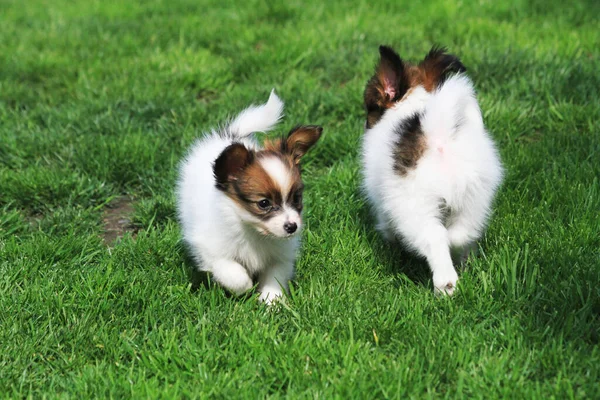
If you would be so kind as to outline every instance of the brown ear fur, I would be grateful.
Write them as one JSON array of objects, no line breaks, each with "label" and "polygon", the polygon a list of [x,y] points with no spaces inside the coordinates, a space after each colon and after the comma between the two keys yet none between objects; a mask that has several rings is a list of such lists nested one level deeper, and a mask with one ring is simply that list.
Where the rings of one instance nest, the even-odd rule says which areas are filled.
[{"label": "brown ear fur", "polygon": [[426,90],[430,91],[434,90],[445,82],[447,78],[454,74],[465,72],[466,68],[457,56],[447,53],[447,48],[434,46],[423,60],[419,63],[419,67],[423,72],[423,84]]},{"label": "brown ear fur", "polygon": [[309,125],[305,126],[300,126],[291,130],[286,140],[281,143],[286,145],[281,148],[293,157],[294,163],[298,164],[300,160],[306,153],[318,140],[322,134],[323,128],[315,125]]},{"label": "brown ear fur", "polygon": [[379,120],[385,109],[389,108],[406,93],[410,86],[404,63],[397,53],[391,48],[387,46],[379,46],[380,60],[376,68],[375,74],[371,78],[367,84],[364,95],[364,100],[368,115],[367,118],[367,126],[370,127]]},{"label": "brown ear fur", "polygon": [[228,182],[235,179],[238,174],[247,166],[252,162],[254,156],[252,152],[246,148],[242,143],[233,143],[223,150],[219,156],[215,161],[213,167],[213,172],[216,179],[216,187],[224,191],[226,189]]}]

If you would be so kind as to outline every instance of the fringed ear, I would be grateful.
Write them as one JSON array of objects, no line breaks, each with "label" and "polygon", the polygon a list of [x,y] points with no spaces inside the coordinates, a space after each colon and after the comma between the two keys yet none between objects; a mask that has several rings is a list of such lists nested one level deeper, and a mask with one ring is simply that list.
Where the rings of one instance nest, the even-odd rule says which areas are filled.
[{"label": "fringed ear", "polygon": [[405,76],[404,67],[404,63],[396,52],[392,48],[385,46],[379,46],[380,57],[380,61],[378,65],[376,75],[383,90],[383,94],[389,102],[399,99],[408,89],[408,82]]},{"label": "fringed ear", "polygon": [[282,144],[282,150],[291,155],[297,165],[300,161],[300,160],[307,152],[318,140],[322,134],[323,128],[315,125],[310,125],[308,126],[300,126],[291,130],[286,140]]},{"label": "fringed ear", "polygon": [[367,127],[372,126],[381,116],[386,109],[391,107],[396,101],[403,97],[409,88],[409,81],[406,72],[404,63],[397,53],[391,48],[386,46],[379,46],[380,60],[376,68],[375,74],[371,78],[367,84],[364,95],[364,100],[368,115],[367,120]]},{"label": "fringed ear", "polygon": [[419,67],[426,73],[426,82],[436,87],[428,88],[428,90],[431,90],[445,82],[448,78],[454,74],[465,72],[466,68],[462,63],[459,58],[454,55],[447,53],[447,49],[443,47],[434,46],[419,65]]},{"label": "fringed ear", "polygon": [[216,179],[216,187],[222,190],[225,190],[229,182],[236,179],[237,175],[247,166],[252,162],[254,156],[252,152],[246,148],[242,143],[233,143],[223,150],[223,151],[215,161],[213,167],[213,172]]}]

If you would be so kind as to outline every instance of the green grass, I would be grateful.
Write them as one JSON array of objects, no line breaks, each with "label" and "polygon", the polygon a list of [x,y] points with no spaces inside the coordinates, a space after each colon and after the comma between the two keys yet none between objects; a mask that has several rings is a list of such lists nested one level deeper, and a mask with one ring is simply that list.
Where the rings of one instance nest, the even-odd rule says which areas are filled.
[{"label": "green grass", "polygon": [[[157,0],[144,2],[3,0],[0,15],[0,391],[3,397],[99,397],[174,398],[184,397],[417,398],[600,398],[600,122],[600,36],[597,1],[529,1],[335,2],[254,2]],[[360,194],[357,149],[363,126],[362,91],[376,60],[379,43],[391,44],[407,59],[419,59],[435,43],[444,44],[462,58],[476,84],[486,123],[498,143],[507,172],[481,252],[462,273],[460,291],[451,299],[434,297],[425,263],[384,243],[374,231],[369,211]],[[286,116],[280,133],[299,123],[323,124],[325,134],[305,163],[307,226],[292,293],[280,310],[270,312],[254,298],[234,299],[212,284],[193,291],[174,210],[173,189],[179,160],[197,136],[247,105],[265,101],[272,86],[286,102]],[[103,220],[110,204],[124,195],[134,199],[133,219],[135,229],[110,249],[103,240]]]}]

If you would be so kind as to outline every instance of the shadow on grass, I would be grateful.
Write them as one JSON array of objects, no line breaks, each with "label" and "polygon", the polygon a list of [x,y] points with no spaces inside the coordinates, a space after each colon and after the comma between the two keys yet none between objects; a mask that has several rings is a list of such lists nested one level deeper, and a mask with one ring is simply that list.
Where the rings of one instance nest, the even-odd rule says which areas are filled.
[{"label": "shadow on grass", "polygon": [[[523,271],[516,271],[514,275],[519,282],[508,283],[512,275],[511,270],[504,274],[500,271],[494,272],[499,275],[494,287],[489,294],[498,301],[512,305],[519,304],[523,311],[519,318],[523,318],[522,322],[529,337],[552,337],[572,341],[581,341],[596,346],[600,340],[600,297],[594,294],[599,292],[593,284],[599,280],[597,272],[583,268],[567,271],[560,267],[555,273],[566,274],[560,280],[561,284],[551,287],[537,282],[538,278],[530,279],[523,275]],[[367,240],[377,264],[382,266],[383,272],[398,277],[402,274],[416,284],[424,286],[432,290],[431,274],[425,260],[406,250],[400,242],[390,243],[384,240],[374,228],[375,224],[366,204],[362,204],[357,210],[356,220]],[[581,260],[557,250],[528,261],[540,265],[558,265],[562,266],[577,265]],[[518,287],[532,287],[523,293],[513,293],[514,285]],[[466,266],[455,266],[459,273],[470,265],[467,260]],[[513,257],[515,268],[525,268]],[[395,285],[402,286],[402,279],[397,279]],[[484,243],[486,238],[482,238],[479,243]]]},{"label": "shadow on grass", "polygon": [[[547,267],[553,267],[545,274],[551,274],[550,278],[542,272],[540,279],[547,282],[552,279],[551,283],[542,284],[524,281],[520,285],[535,285],[525,300],[525,308],[527,316],[524,322],[534,331],[543,336],[559,337],[574,342],[581,341],[593,345],[600,343],[600,291],[597,284],[600,275],[597,268],[587,268],[590,264],[580,257],[558,248],[554,251],[542,252],[534,259],[529,262],[539,265],[540,269]],[[594,262],[591,256],[589,262]]]},{"label": "shadow on grass", "polygon": [[182,241],[180,241],[180,247],[183,254],[183,258],[185,271],[191,284],[191,292],[194,293],[202,288],[209,291],[214,284],[210,280],[209,273],[207,272],[198,270],[196,261],[192,255],[191,251],[187,245]]},{"label": "shadow on grass", "polygon": [[[399,240],[392,243],[385,240],[375,229],[375,222],[370,212],[368,205],[363,203],[358,209],[356,216],[356,220],[357,224],[366,236],[368,244],[375,258],[376,264],[384,266],[383,270],[386,274],[390,274],[397,277],[402,274],[415,283],[427,287],[432,288],[431,275],[429,268],[425,260],[414,253],[409,251],[401,244]],[[401,279],[396,279],[396,284],[401,285]],[[360,197],[362,193],[358,192],[355,194]]]}]

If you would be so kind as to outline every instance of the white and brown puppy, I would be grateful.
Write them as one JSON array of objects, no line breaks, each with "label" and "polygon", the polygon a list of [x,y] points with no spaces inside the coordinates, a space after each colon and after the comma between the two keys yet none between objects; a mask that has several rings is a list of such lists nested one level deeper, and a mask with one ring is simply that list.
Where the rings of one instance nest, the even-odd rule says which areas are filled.
[{"label": "white and brown puppy", "polygon": [[210,272],[214,280],[235,294],[247,292],[257,280],[261,300],[270,303],[281,295],[293,276],[302,225],[302,184],[299,161],[320,136],[323,128],[316,126],[300,126],[293,129],[287,137],[265,142],[262,149],[254,139],[252,133],[271,130],[282,116],[283,102],[272,92],[266,105],[248,107],[222,130],[213,131],[195,144],[181,166],[177,192],[178,212],[185,240],[197,262],[199,270]]},{"label": "white and brown puppy", "polygon": [[362,145],[362,161],[365,193],[375,212],[378,230],[389,240],[399,238],[410,249],[425,257],[433,274],[433,283],[436,292],[452,294],[456,287],[458,277],[450,254],[466,254],[485,229],[493,199],[502,179],[503,171],[497,149],[485,129],[472,83],[465,73],[465,68],[458,58],[434,47],[421,62],[415,65],[404,61],[390,47],[380,46],[380,62],[363,95],[368,117]]}]

